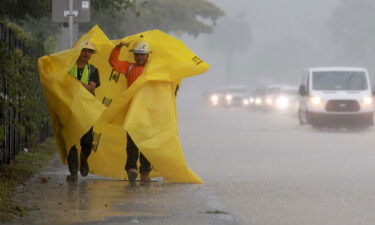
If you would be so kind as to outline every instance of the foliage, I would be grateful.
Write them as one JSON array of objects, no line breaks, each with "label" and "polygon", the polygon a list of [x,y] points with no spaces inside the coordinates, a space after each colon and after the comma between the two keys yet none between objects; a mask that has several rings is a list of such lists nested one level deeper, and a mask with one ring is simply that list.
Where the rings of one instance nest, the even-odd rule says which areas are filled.
[{"label": "foliage", "polygon": [[[52,0],[39,0],[35,1],[25,0],[1,0],[0,9],[0,19],[6,19],[19,22],[23,20],[32,18],[35,19],[40,19],[46,17],[51,18],[52,4]],[[91,0],[92,8],[96,11],[121,10],[130,8],[134,9],[136,0]]]},{"label": "foliage", "polygon": [[55,35],[60,33],[59,25],[61,24],[52,22],[50,16],[46,16],[41,18],[37,19],[29,17],[26,20],[22,21],[22,25],[23,29],[30,32],[34,38],[34,40],[36,36],[38,40],[44,40],[44,48],[47,54],[55,52],[56,48],[56,39]]},{"label": "foliage", "polygon": [[95,0],[91,0],[92,9],[98,12],[102,11],[115,10],[119,11],[129,9],[129,8],[135,10],[136,0]]},{"label": "foliage", "polygon": [[375,2],[371,0],[342,0],[341,4],[335,9],[333,14],[329,21],[329,26],[332,38],[344,52],[348,53],[346,57],[349,57],[356,62],[360,62],[367,59],[373,58],[374,54],[375,44],[374,38],[375,34],[375,17],[373,13],[375,10]]},{"label": "foliage", "polygon": [[[195,36],[201,33],[207,33],[211,32],[215,21],[225,13],[207,0],[191,0],[187,1],[175,0],[91,0],[92,10],[92,22],[80,25],[85,32],[97,23],[107,32],[112,36],[117,37],[123,37],[127,35],[151,29],[160,29],[166,32],[185,32]],[[52,0],[39,0],[35,1],[23,0],[2,0],[0,7],[0,19],[7,19],[12,21],[16,21],[24,25],[35,34],[42,32],[45,38],[55,33],[58,28],[58,24],[51,22]]]},{"label": "foliage", "polygon": [[13,201],[11,197],[15,188],[29,179],[31,175],[35,173],[47,163],[54,155],[56,151],[56,145],[54,140],[55,139],[51,137],[36,147],[32,149],[28,152],[22,152],[16,156],[13,164],[7,165],[0,165],[0,223],[11,219],[15,216],[21,216],[27,213],[27,209]]},{"label": "foliage", "polygon": [[49,36],[44,40],[43,45],[46,53],[49,54],[56,52],[56,40],[54,36],[52,35]]},{"label": "foliage", "polygon": [[36,45],[37,43],[37,41],[30,32],[26,32],[22,27],[13,22],[5,21],[2,22],[12,31],[15,36],[15,38],[22,42],[25,46],[26,47],[31,47]]},{"label": "foliage", "polygon": [[226,64],[225,65],[226,83],[231,83],[235,75],[232,70],[233,66],[233,55],[237,53],[244,53],[248,51],[252,42],[252,37],[251,28],[249,24],[243,17],[243,15],[240,15],[236,17],[228,17],[224,18],[218,22],[215,28],[215,32],[211,35],[207,42],[207,47],[210,51],[222,53],[222,57],[225,57]]},{"label": "foliage", "polygon": [[248,22],[244,19],[240,17],[227,17],[219,21],[215,28],[215,32],[210,36],[212,36],[206,46],[212,51],[216,51],[226,53],[230,52],[231,53],[244,53],[248,51],[252,42],[251,28]]},{"label": "foliage", "polygon": [[[48,123],[48,115],[39,82],[36,64],[37,57],[36,52],[31,50],[38,50],[41,54],[43,51],[43,43],[39,40],[32,38],[31,34],[25,32],[19,27],[9,22],[7,27],[11,28],[12,32],[17,40],[23,40],[22,44],[17,46],[13,46],[6,42],[0,42],[0,90],[1,96],[0,107],[3,120],[7,119],[0,124],[0,130],[4,132],[4,128],[8,123],[16,129],[17,133],[23,137],[28,129],[28,145],[33,147],[39,139],[39,130]],[[10,110],[16,112],[18,118],[9,120],[9,116],[5,116]],[[0,144],[5,138],[3,134],[0,138]]]},{"label": "foliage", "polygon": [[[152,29],[159,29],[165,32],[186,33],[196,36],[200,33],[210,33],[212,30],[217,19],[224,15],[223,11],[207,0],[191,0],[187,1],[175,0],[91,0],[92,11],[91,12],[91,23],[79,23],[81,33],[86,32],[95,25],[98,24],[111,39],[117,38],[121,38],[128,35]],[[36,1],[20,0],[4,0],[0,5],[0,19],[7,19],[16,22],[35,35],[40,35],[44,40],[49,38],[49,44],[56,42],[55,34],[59,32],[61,23],[55,23],[51,21],[51,0],[40,0]],[[50,39],[52,34],[55,40]]]},{"label": "foliage", "polygon": [[196,36],[200,33],[208,33],[212,31],[216,20],[225,14],[217,7],[206,0],[191,0],[187,1],[175,0],[157,0],[147,1],[143,0],[141,1],[137,1],[131,6],[114,9],[110,7],[103,9],[94,11],[91,18],[93,22],[86,24],[81,24],[80,26],[82,30],[86,31],[96,24],[99,24],[105,33],[109,35],[111,39],[116,38],[121,38],[128,35],[152,29],[159,29],[165,32],[184,32]]},{"label": "foliage", "polygon": [[35,1],[25,0],[1,0],[0,9],[0,19],[6,19],[14,21],[19,21],[24,19],[28,17],[37,18],[37,19],[47,15],[50,15],[52,7],[51,2],[53,1],[49,0],[39,0]]}]

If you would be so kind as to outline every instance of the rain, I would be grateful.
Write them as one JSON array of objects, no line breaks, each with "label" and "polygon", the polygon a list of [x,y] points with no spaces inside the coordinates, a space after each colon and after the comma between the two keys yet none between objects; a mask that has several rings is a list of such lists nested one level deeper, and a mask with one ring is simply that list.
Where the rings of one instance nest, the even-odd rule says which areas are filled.
[{"label": "rain", "polygon": [[[203,184],[170,183],[158,177],[147,183],[137,181],[135,185],[130,185],[127,181],[90,174],[78,179],[78,183],[72,185],[65,180],[68,170],[57,155],[39,172],[18,189],[13,201],[23,203],[32,210],[26,215],[4,223],[9,225],[28,224],[172,224],[199,225],[205,224],[226,225],[298,225],[305,224],[314,225],[327,224],[332,225],[373,224],[375,203],[375,174],[374,122],[375,20],[373,14],[375,3],[369,0],[291,0],[287,1],[269,0],[207,0],[222,10],[223,14],[213,21],[209,18],[199,17],[199,21],[213,27],[212,32],[191,33],[172,29],[165,32],[180,40],[210,66],[207,72],[183,79],[176,94],[176,108],[179,138],[187,166],[203,180]],[[102,28],[114,40],[133,34],[126,31],[123,36],[116,36],[110,26]],[[67,48],[65,33],[57,41],[57,52]],[[161,22],[149,29],[170,29]],[[76,40],[88,30],[81,26],[76,35]],[[107,23],[109,19],[101,14],[97,22]],[[68,32],[64,27],[59,32]]]}]

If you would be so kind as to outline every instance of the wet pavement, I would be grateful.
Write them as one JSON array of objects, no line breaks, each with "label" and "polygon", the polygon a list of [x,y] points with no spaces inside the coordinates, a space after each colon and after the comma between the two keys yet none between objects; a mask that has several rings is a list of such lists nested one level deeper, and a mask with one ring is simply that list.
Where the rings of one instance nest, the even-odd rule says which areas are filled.
[{"label": "wet pavement", "polygon": [[375,127],[361,130],[341,129],[314,129],[309,126],[299,126],[295,115],[257,113],[239,108],[211,108],[207,107],[193,108],[194,103],[180,106],[179,121],[179,132],[187,163],[191,169],[205,181],[204,185],[182,184],[169,184],[157,179],[146,185],[139,182],[134,188],[125,181],[108,179],[90,175],[73,185],[64,181],[69,170],[56,159],[30,182],[21,188],[17,199],[33,209],[28,217],[18,219],[10,225],[27,224],[101,224],[190,225],[230,225],[234,224],[249,225],[373,225],[375,220],[373,210],[375,206]]},{"label": "wet pavement", "polygon": [[114,180],[91,175],[85,178],[79,178],[78,183],[70,183],[65,180],[68,173],[66,166],[61,164],[57,157],[50,164],[23,186],[19,187],[16,200],[22,204],[32,209],[28,216],[18,218],[8,225],[25,224],[31,225],[88,224],[137,224],[154,225],[161,224],[165,225],[172,224],[196,225],[213,224],[238,224],[217,199],[204,185],[180,184],[165,183],[160,179],[155,179],[151,182],[145,183],[138,182],[134,185],[130,185],[126,180]]}]

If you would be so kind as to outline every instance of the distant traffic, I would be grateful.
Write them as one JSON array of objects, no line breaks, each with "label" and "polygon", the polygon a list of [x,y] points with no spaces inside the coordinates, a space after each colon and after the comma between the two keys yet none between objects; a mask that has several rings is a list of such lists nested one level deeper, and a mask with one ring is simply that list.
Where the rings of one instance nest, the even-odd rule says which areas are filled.
[{"label": "distant traffic", "polygon": [[302,81],[299,86],[283,84],[271,84],[253,88],[243,85],[233,85],[222,87],[218,87],[204,95],[206,103],[216,108],[235,108],[259,113],[278,113],[289,114],[298,119],[300,125],[308,124],[319,129],[334,127],[360,127],[364,128],[373,126],[374,106],[374,88],[371,87],[371,83],[368,72],[365,68],[348,67],[316,67],[314,68],[309,68],[306,74],[302,77]]}]

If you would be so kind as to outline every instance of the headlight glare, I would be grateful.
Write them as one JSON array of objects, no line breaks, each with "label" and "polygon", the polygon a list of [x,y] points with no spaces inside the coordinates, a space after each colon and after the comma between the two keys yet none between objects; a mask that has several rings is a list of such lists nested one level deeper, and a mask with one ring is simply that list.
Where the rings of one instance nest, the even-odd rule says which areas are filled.
[{"label": "headlight glare", "polygon": [[374,102],[373,101],[372,97],[366,96],[368,97],[364,97],[363,100],[363,104],[366,105],[370,105]]},{"label": "headlight glare", "polygon": [[289,107],[289,100],[288,98],[284,96],[280,96],[277,100],[277,106],[281,108],[285,108]]},{"label": "headlight glare", "polygon": [[272,103],[273,105],[273,99],[269,97],[269,98],[266,99],[267,104],[271,105]]},{"label": "headlight glare", "polygon": [[211,98],[212,101],[218,101],[219,97],[216,95],[212,95]]},{"label": "headlight glare", "polygon": [[322,98],[318,96],[315,96],[310,98],[310,102],[314,105],[321,105],[323,102]]}]

